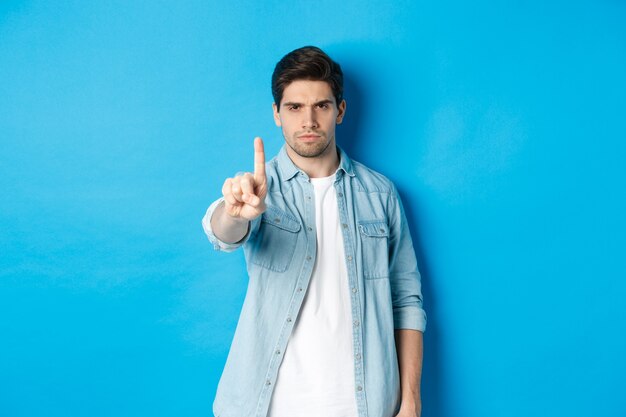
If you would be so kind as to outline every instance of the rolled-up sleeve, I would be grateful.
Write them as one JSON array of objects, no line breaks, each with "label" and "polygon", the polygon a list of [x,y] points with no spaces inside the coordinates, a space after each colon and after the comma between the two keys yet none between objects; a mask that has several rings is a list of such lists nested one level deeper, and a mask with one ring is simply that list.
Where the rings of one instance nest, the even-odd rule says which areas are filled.
[{"label": "rolled-up sleeve", "polygon": [[423,301],[421,289],[421,276],[418,269],[417,262],[408,224],[400,197],[394,187],[389,203],[389,224],[390,228],[389,245],[389,272],[395,329],[411,329],[424,332],[426,326],[426,314],[423,308]]},{"label": "rolled-up sleeve", "polygon": [[205,233],[208,239],[212,244],[215,250],[227,252],[232,252],[244,244],[249,238],[252,230],[251,223],[248,224],[248,230],[246,234],[239,242],[233,243],[228,243],[221,240],[214,234],[211,225],[211,218],[215,210],[224,200],[223,196],[210,205],[202,219],[202,225]]}]

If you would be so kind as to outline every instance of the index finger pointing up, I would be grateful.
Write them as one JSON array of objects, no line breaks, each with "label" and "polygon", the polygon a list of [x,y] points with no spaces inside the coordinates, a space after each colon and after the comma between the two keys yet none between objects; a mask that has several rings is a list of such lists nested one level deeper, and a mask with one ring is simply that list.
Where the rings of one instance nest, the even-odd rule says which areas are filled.
[{"label": "index finger pointing up", "polygon": [[265,157],[263,141],[260,137],[256,137],[254,141],[255,156],[254,157],[254,179],[257,184],[265,183]]}]

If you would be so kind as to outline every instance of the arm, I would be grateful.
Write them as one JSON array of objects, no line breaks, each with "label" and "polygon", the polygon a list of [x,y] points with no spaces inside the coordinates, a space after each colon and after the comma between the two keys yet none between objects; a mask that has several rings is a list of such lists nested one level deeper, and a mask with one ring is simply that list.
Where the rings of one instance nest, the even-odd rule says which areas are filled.
[{"label": "arm", "polygon": [[399,369],[401,392],[401,400],[400,411],[397,417],[419,417],[421,413],[420,384],[422,369],[423,345],[423,332],[426,326],[426,315],[422,305],[421,279],[407,221],[401,201],[394,186],[394,192],[390,202],[390,280],[394,313],[394,333]]},{"label": "arm", "polygon": [[[250,227],[250,221],[261,215],[265,210],[265,197],[267,193],[267,181],[265,171],[265,160],[263,143],[260,138],[255,138],[255,165],[254,174],[247,173],[226,179],[222,188],[223,199],[212,206],[203,221],[204,227],[210,239],[220,241],[216,244],[232,250],[247,234]],[[211,234],[216,238],[212,239]]]},{"label": "arm", "polygon": [[420,385],[422,369],[423,345],[423,333],[419,331],[407,329],[397,329],[395,332],[395,341],[398,358],[402,398],[400,411],[397,417],[419,417],[421,414],[421,406]]}]

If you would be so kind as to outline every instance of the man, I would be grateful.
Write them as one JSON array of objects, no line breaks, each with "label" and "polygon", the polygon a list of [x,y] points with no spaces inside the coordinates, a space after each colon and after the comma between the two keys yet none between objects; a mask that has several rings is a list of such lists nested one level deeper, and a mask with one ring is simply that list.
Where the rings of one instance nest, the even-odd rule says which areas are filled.
[{"label": "man", "polygon": [[343,98],[343,76],[340,66],[317,47],[305,47],[290,52],[277,63],[272,77],[273,113],[276,125],[281,127],[285,142],[278,155],[266,164],[262,139],[254,138],[254,171],[226,179],[222,189],[223,196],[211,205],[203,219],[204,231],[217,250],[231,251],[243,245],[249,278],[248,288],[238,324],[214,402],[214,414],[219,417],[413,417],[421,414],[420,385],[422,358],[422,335],[426,321],[422,303],[420,279],[406,218],[395,187],[387,178],[350,159],[336,144],[335,129],[345,116],[346,102]]}]

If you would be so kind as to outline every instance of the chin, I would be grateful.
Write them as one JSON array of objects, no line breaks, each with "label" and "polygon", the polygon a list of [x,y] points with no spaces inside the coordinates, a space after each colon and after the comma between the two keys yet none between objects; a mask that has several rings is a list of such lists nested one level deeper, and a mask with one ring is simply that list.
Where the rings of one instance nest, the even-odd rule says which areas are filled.
[{"label": "chin", "polygon": [[330,144],[330,143],[320,143],[300,144],[296,143],[295,146],[290,146],[299,156],[307,158],[313,158],[318,157],[324,153]]}]

